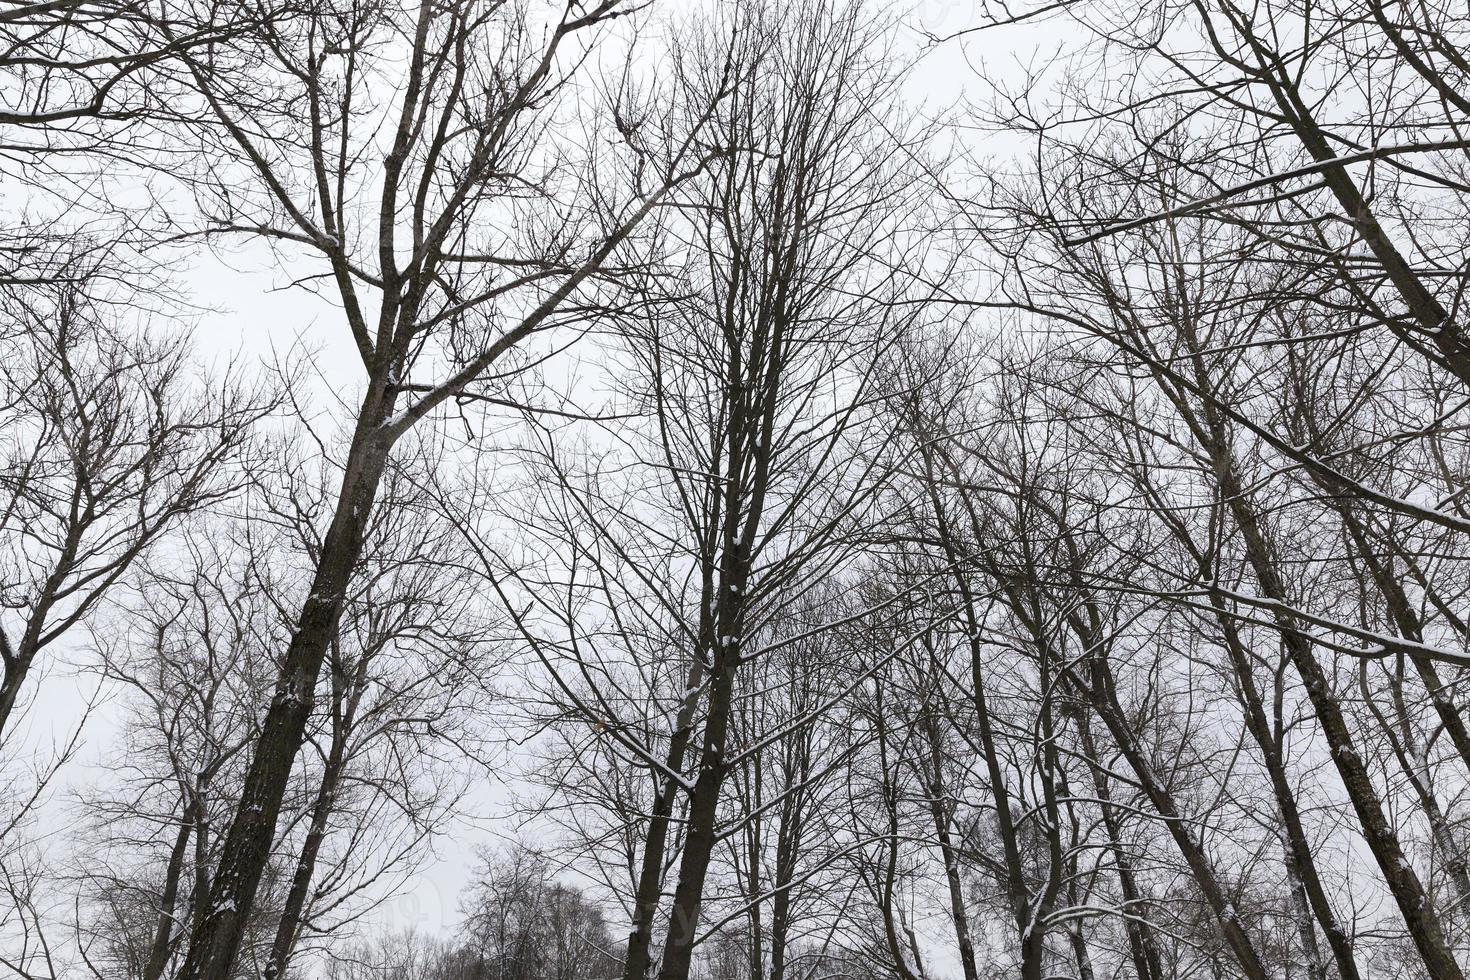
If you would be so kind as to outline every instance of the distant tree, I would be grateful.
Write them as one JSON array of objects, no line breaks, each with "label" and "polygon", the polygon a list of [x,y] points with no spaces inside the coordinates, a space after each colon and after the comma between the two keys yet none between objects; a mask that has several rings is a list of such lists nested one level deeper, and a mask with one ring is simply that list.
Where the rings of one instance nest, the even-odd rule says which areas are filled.
[{"label": "distant tree", "polygon": [[474,962],[474,980],[610,980],[620,972],[621,961],[600,909],[577,888],[558,882],[549,859],[524,845],[515,845],[502,851],[483,851],[472,882],[462,900],[465,963]]}]

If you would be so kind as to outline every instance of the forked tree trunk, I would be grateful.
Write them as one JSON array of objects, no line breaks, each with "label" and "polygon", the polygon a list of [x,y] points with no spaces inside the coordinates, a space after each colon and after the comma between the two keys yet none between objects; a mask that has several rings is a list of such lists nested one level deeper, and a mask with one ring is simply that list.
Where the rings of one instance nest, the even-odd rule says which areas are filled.
[{"label": "forked tree trunk", "polygon": [[337,808],[337,796],[346,762],[346,750],[366,672],[367,664],[365,658],[359,665],[348,691],[337,690],[332,739],[316,796],[311,809],[307,833],[297,861],[264,974],[265,980],[284,978],[299,937],[310,884],[313,878],[321,846],[326,836],[328,821]]},{"label": "forked tree trunk", "polygon": [[654,920],[659,909],[669,828],[680,785],[671,774],[681,771],[691,738],[703,671],[700,651],[696,651],[688,674],[684,697],[679,710],[665,763],[668,772],[663,775],[650,817],[637,882],[634,908],[623,973],[624,980],[645,980],[649,969]]},{"label": "forked tree trunk", "polygon": [[160,980],[165,970],[178,932],[177,911],[178,892],[193,830],[193,810],[186,801],[185,808],[165,872],[164,886],[160,898],[157,924],[141,980]]}]

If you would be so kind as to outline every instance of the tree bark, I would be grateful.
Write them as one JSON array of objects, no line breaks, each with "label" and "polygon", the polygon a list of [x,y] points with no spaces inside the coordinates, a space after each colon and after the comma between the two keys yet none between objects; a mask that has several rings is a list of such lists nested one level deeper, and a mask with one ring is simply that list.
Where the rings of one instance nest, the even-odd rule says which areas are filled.
[{"label": "tree bark", "polygon": [[1165,980],[1161,958],[1151,930],[1146,920],[1146,911],[1135,873],[1123,845],[1120,824],[1113,804],[1107,774],[1097,760],[1097,749],[1085,713],[1079,712],[1078,730],[1080,743],[1087,760],[1087,765],[1099,803],[1109,852],[1118,878],[1130,954],[1138,980]]},{"label": "tree bark", "polygon": [[[1289,873],[1300,886],[1308,905],[1326,937],[1342,980],[1358,980],[1359,976],[1349,938],[1339,922],[1323,887],[1279,743],[1266,716],[1261,695],[1255,683],[1250,660],[1236,625],[1218,594],[1211,594],[1211,600],[1237,682],[1248,731],[1260,750],[1276,803]],[[1315,948],[1314,938],[1307,949],[1310,954]]]},{"label": "tree bark", "polygon": [[978,973],[957,854],[950,831],[950,819],[947,809],[948,791],[942,767],[943,759],[933,716],[926,709],[920,725],[929,749],[929,772],[926,780],[930,814],[933,821],[944,867],[950,905],[950,911],[965,980],[978,980]]},{"label": "tree bark", "polygon": [[[1279,54],[1261,41],[1254,30],[1250,14],[1222,4],[1222,10],[1251,49],[1258,63],[1252,74],[1268,88],[1277,106],[1303,148],[1320,166],[1321,179],[1336,199],[1344,216],[1376,258],[1407,309],[1417,329],[1412,332],[1389,318],[1388,327],[1418,350],[1426,339],[1433,347],[1443,365],[1465,384],[1470,386],[1470,347],[1461,325],[1454,321],[1388,236],[1359,187],[1335,153],[1332,144],[1296,85],[1293,72],[1282,60]],[[1227,52],[1220,52],[1227,60],[1236,60]]]},{"label": "tree bark", "polygon": [[703,668],[700,651],[696,651],[688,675],[685,691],[666,758],[667,773],[663,776],[650,818],[638,877],[633,916],[624,963],[623,980],[645,980],[650,966],[653,922],[659,909],[668,832],[674,805],[680,786],[671,774],[681,771],[690,741],[698,699],[698,690],[703,680]]},{"label": "tree bark", "polygon": [[277,980],[285,975],[299,935],[308,892],[322,843],[326,835],[328,822],[336,807],[336,797],[345,765],[346,747],[366,666],[365,662],[360,664],[351,691],[337,691],[332,738],[318,791],[312,807],[307,833],[297,862],[264,975],[265,980]]},{"label": "tree bark", "polygon": [[[742,600],[748,580],[749,564],[744,555],[745,549],[727,533],[722,563],[720,602],[716,622],[717,636],[712,667],[709,706],[704,729],[696,783],[691,796],[684,850],[672,906],[668,937],[659,974],[660,980],[688,980],[696,938],[704,885],[715,842],[715,827],[719,798],[727,770],[725,754],[735,676],[741,654]],[[739,507],[727,507],[726,515],[738,513]]]}]

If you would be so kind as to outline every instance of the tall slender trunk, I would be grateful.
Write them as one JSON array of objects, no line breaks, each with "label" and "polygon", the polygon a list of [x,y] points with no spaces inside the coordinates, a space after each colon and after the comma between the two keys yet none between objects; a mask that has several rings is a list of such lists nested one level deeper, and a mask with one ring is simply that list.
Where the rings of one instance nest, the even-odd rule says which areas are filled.
[{"label": "tall slender trunk", "polygon": [[[1264,699],[1256,683],[1252,661],[1236,620],[1219,592],[1210,591],[1209,600],[1214,620],[1219,628],[1242,705],[1246,730],[1257,746],[1270,783],[1279,818],[1285,863],[1293,889],[1326,937],[1341,980],[1359,980],[1351,943],[1326,895],[1281,748],[1279,709],[1274,727],[1266,712]],[[1213,581],[1212,557],[1197,543],[1189,528],[1170,513],[1166,503],[1156,498],[1158,509],[1176,539],[1199,566],[1201,579]],[[1310,919],[1302,926],[1302,946],[1319,974],[1325,970]]]},{"label": "tall slender trunk", "polygon": [[1316,919],[1289,847],[1283,847],[1283,860],[1288,876],[1288,889],[1303,950],[1307,960],[1308,980],[1328,980],[1329,975],[1328,966],[1322,956],[1314,923]]},{"label": "tall slender trunk", "polygon": [[623,980],[645,980],[650,966],[653,923],[659,907],[668,834],[673,809],[680,787],[671,774],[681,771],[691,738],[699,690],[703,680],[703,668],[700,651],[696,651],[687,676],[684,697],[679,710],[665,761],[667,771],[662,778],[651,814],[638,876],[632,924],[624,963]]},{"label": "tall slender trunk", "polygon": [[1107,774],[1097,759],[1097,750],[1086,714],[1079,711],[1078,728],[1079,739],[1099,804],[1109,851],[1118,878],[1130,954],[1138,980],[1165,980],[1160,954],[1147,919],[1146,909],[1133,867],[1124,847],[1117,812],[1111,798],[1111,789]]},{"label": "tall slender trunk", "polygon": [[193,810],[187,800],[165,872],[164,886],[159,901],[158,920],[148,957],[140,980],[160,980],[168,962],[178,928],[176,913],[178,893],[194,825]]},{"label": "tall slender trunk", "polygon": [[770,933],[771,961],[767,980],[785,980],[787,947],[792,916],[792,884],[795,878],[798,857],[802,849],[807,811],[805,785],[811,770],[811,735],[804,733],[794,752],[796,756],[783,767],[785,795],[781,808],[777,836],[777,849]]},{"label": "tall slender trunk", "polygon": [[1451,826],[1434,789],[1428,755],[1422,743],[1413,730],[1413,724],[1403,697],[1401,678],[1396,673],[1390,680],[1391,695],[1389,700],[1395,710],[1393,722],[1383,716],[1367,681],[1367,661],[1359,666],[1359,685],[1364,701],[1377,720],[1430,828],[1432,846],[1455,894],[1455,905],[1462,910],[1470,908],[1470,868],[1463,849],[1455,839]]},{"label": "tall slender trunk", "polygon": [[1094,655],[1086,690],[1096,713],[1103,721],[1118,748],[1133,770],[1140,784],[1181,854],[1215,918],[1222,937],[1248,980],[1269,980],[1270,975],[1239,919],[1233,902],[1221,884],[1212,862],[1190,828],[1190,822],[1177,805],[1171,792],[1154,774],[1152,765],[1136,740],[1117,697],[1114,678],[1106,657]]},{"label": "tall slender trunk", "polygon": [[720,381],[729,413],[718,436],[724,444],[723,483],[717,511],[720,549],[714,607],[710,690],[695,783],[690,799],[684,849],[671,910],[671,920],[659,975],[660,980],[688,980],[707,874],[715,842],[715,827],[721,793],[728,771],[726,753],[736,675],[744,653],[746,605],[751,584],[753,556],[770,486],[776,412],[785,367],[787,324],[784,320],[790,280],[778,275],[770,308],[757,317],[748,339],[736,323],[724,323],[725,363]]},{"label": "tall slender trunk", "polygon": [[[1375,554],[1365,527],[1352,508],[1345,503],[1338,503],[1337,510],[1352,540],[1356,552],[1383,598],[1393,626],[1404,638],[1416,643],[1424,642],[1424,627],[1401,582],[1393,573],[1392,567]],[[1434,711],[1466,769],[1470,774],[1470,731],[1460,710],[1449,694],[1449,687],[1442,679],[1434,662],[1425,656],[1415,654],[1408,657],[1425,688]]]},{"label": "tall slender trunk", "polygon": [[[1168,789],[1155,776],[1122,710],[1108,657],[1110,648],[1105,632],[1106,617],[1089,590],[1081,553],[1066,522],[1041,499],[1036,504],[1056,522],[1059,542],[1067,554],[1067,571],[1071,587],[1084,597],[1080,609],[1071,611],[1063,618],[1084,649],[1091,652],[1081,669],[1064,668],[1059,679],[1104,722],[1121,754],[1134,771],[1147,798],[1161,817],[1213,914],[1222,937],[1248,980],[1256,980],[1265,974],[1263,963],[1238,917],[1201,842],[1195,840]],[[1126,908],[1139,910],[1136,921],[1130,914],[1130,947],[1139,979],[1165,980],[1166,975],[1160,950],[1144,917],[1140,889],[1122,843],[1121,830],[1086,713],[1078,711],[1078,734],[1099,799],[1117,870]]]},{"label": "tall slender trunk", "polygon": [[747,964],[749,980],[762,980],[764,965],[765,927],[761,898],[764,886],[761,858],[763,849],[764,817],[762,808],[764,781],[764,751],[758,751],[743,769],[747,775],[753,770],[753,779],[748,781],[746,798],[750,811],[745,821],[747,893],[749,899]]},{"label": "tall slender trunk", "polygon": [[[715,843],[715,828],[719,800],[728,769],[725,756],[735,679],[743,650],[744,606],[750,579],[750,543],[761,514],[759,501],[744,515],[738,478],[727,481],[722,508],[722,552],[720,560],[709,699],[695,785],[691,794],[684,847],[671,910],[671,919],[659,976],[660,980],[687,980],[696,938],[706,876]],[[727,465],[729,473],[740,475],[747,433],[739,420],[732,420]],[[757,495],[763,490],[762,471],[757,465]],[[737,360],[730,370],[730,377],[741,377]],[[749,522],[742,526],[742,515]]]},{"label": "tall slender trunk", "polygon": [[1451,317],[1387,234],[1360,188],[1334,150],[1333,145],[1298,88],[1293,69],[1284,63],[1280,55],[1262,42],[1255,31],[1249,13],[1222,5],[1222,10],[1258,60],[1252,75],[1267,86],[1279,110],[1302,146],[1319,166],[1321,180],[1337,201],[1344,217],[1375,257],[1406,308],[1417,330],[1409,330],[1393,317],[1383,318],[1389,329],[1421,351],[1426,341],[1434,348],[1441,364],[1470,386],[1470,346],[1461,324]]},{"label": "tall slender trunk", "polygon": [[[1421,882],[1409,864],[1397,834],[1387,819],[1367,767],[1356,749],[1349,724],[1308,639],[1293,622],[1289,613],[1290,597],[1269,540],[1236,467],[1224,424],[1209,398],[1202,401],[1199,415],[1194,412],[1186,400],[1164,381],[1164,387],[1181,412],[1210,461],[1214,477],[1244,544],[1245,557],[1265,598],[1278,604],[1272,613],[1286,651],[1303,684],[1336,767],[1369,846],[1432,980],[1463,980],[1464,974],[1448,949],[1441,926]],[[1208,387],[1208,376],[1192,324],[1184,321],[1181,331],[1188,345],[1196,384]]]},{"label": "tall slender trunk", "polygon": [[950,905],[950,911],[965,980],[978,980],[978,972],[965,901],[957,852],[952,839],[948,806],[948,788],[944,777],[942,752],[933,716],[926,710],[923,714],[921,725],[929,753],[926,792],[944,867]]},{"label": "tall slender trunk", "polygon": [[238,808],[226,835],[213,879],[178,980],[230,980],[249,914],[269,858],[282,802],[312,709],[316,684],[330,644],[336,635],[344,598],[362,551],[364,537],[391,447],[379,427],[392,410],[393,396],[387,389],[384,371],[372,381],[359,413],[334,516],[323,541],[309,593],[283,660],[279,679],[247,772]]},{"label": "tall slender trunk", "polygon": [[[1281,823],[1281,831],[1289,874],[1300,886],[1309,907],[1326,938],[1342,980],[1358,980],[1359,975],[1349,938],[1337,918],[1323,886],[1278,739],[1265,713],[1264,702],[1254,678],[1251,663],[1237,626],[1218,594],[1211,594],[1211,601],[1231,663],[1244,710],[1246,728],[1260,750],[1262,762],[1267,772]],[[1309,930],[1305,939],[1309,954],[1316,955],[1315,937]]]},{"label": "tall slender trunk", "polygon": [[[1006,775],[1001,765],[987,695],[981,641],[982,623],[960,550],[952,535],[945,505],[938,492],[939,477],[936,471],[936,457],[943,453],[919,426],[916,438],[924,468],[926,494],[934,513],[936,531],[948,569],[959,593],[969,659],[971,688],[970,694],[996,818],[1006,872],[1007,895],[1021,957],[1021,980],[1040,980],[1046,930],[1040,927],[1052,892],[1050,888],[1033,902],[1021,856]],[[981,529],[977,514],[969,510],[971,528],[979,542]],[[951,459],[942,459],[952,479],[962,483]]]},{"label": "tall slender trunk", "polygon": [[886,856],[874,896],[883,925],[883,937],[891,963],[891,970],[902,980],[924,980],[922,965],[916,961],[917,973],[909,966],[901,936],[895,899],[899,850],[898,790],[894,780],[894,770],[888,754],[888,735],[882,681],[874,678],[875,692],[873,718],[877,736],[881,781],[881,799],[887,826],[884,837]]}]

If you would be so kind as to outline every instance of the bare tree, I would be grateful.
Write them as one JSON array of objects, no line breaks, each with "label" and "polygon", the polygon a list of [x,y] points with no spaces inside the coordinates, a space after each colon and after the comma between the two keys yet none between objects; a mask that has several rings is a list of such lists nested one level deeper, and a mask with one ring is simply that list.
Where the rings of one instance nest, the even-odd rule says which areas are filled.
[{"label": "bare tree", "polygon": [[[602,187],[590,195],[542,132],[594,37],[631,8],[619,2],[570,3],[544,20],[515,4],[469,0],[458,4],[300,9],[220,44],[181,56],[210,121],[196,133],[209,149],[193,185],[209,231],[262,236],[315,259],[343,314],[345,330],[365,372],[340,479],[276,685],[211,885],[210,909],[197,923],[181,977],[224,979],[230,972],[267,863],[284,796],[313,711],[318,679],[327,660],[394,445],[420,420],[496,390],[495,376],[526,340],[557,325],[564,306],[602,275],[612,254],[702,159],[687,140],[653,164],[648,187],[635,176],[622,199],[610,186],[619,176],[600,168]],[[381,152],[375,144],[380,125],[392,134]],[[374,96],[383,81],[394,96],[386,104]]]},{"label": "bare tree", "polygon": [[[634,0],[260,3],[25,0],[0,11],[0,168],[18,162],[23,205],[0,241],[0,737],[11,793],[0,813],[0,965],[21,976],[207,980],[325,974],[345,980],[983,980],[1353,980],[1378,974],[1460,980],[1470,965],[1470,422],[1466,228],[1470,228],[1470,17],[1454,6],[1409,0],[994,0],[916,61],[910,23],[862,0],[721,0],[692,11]],[[170,261],[236,245],[324,314],[286,361],[288,403],[196,366]],[[480,777],[496,779],[526,844],[483,854],[446,934],[380,931],[373,913],[417,872]],[[99,707],[43,753],[26,710],[41,673],[79,666]],[[907,95],[935,78],[965,100],[931,125]],[[95,730],[116,735],[93,781],[60,791]],[[1038,54],[1012,71],[988,55],[1012,47]]]},{"label": "bare tree", "polygon": [[[457,566],[455,529],[425,510],[408,462],[400,458],[384,484],[385,501],[369,532],[307,737],[307,750],[286,798],[261,900],[252,917],[241,968],[277,976],[389,895],[394,885],[413,872],[428,840],[453,810],[465,781],[453,771],[475,761],[475,714],[483,707],[493,654]],[[208,881],[219,852],[219,835],[238,803],[250,746],[259,736],[259,710],[274,682],[279,651],[315,549],[310,516],[328,496],[329,480],[316,482],[294,453],[284,456],[295,467],[261,480],[236,519],[217,518],[187,538],[182,556],[157,561],[134,579],[132,597],[114,615],[124,628],[102,634],[103,673],[126,688],[136,711],[115,786],[94,803],[96,845],[117,858],[85,872],[89,892],[109,896],[94,933],[115,940],[114,962],[135,958],[128,975],[156,980],[181,958],[183,940],[207,908]],[[114,896],[132,893],[147,935],[127,938]]]},{"label": "bare tree", "polygon": [[0,527],[6,532],[1,589],[11,622],[0,628],[0,734],[7,734],[26,681],[42,652],[86,617],[139,556],[181,517],[226,499],[238,489],[240,471],[236,465],[251,425],[272,409],[273,400],[228,379],[217,389],[193,369],[184,337],[127,320],[127,300],[107,280],[122,275],[101,249],[75,252],[65,247],[62,252],[33,258],[34,281],[8,288],[0,299],[0,366],[6,393],[0,423],[6,453],[0,484]]},{"label": "bare tree", "polygon": [[[739,830],[724,819],[728,780],[765,748],[803,737],[840,691],[772,730],[740,732],[736,704],[754,663],[802,640],[785,634],[784,620],[813,635],[829,626],[802,613],[803,596],[840,574],[884,471],[889,441],[872,404],[876,364],[912,320],[906,274],[871,258],[895,255],[905,238],[912,184],[885,126],[898,76],[880,63],[860,6],[822,4],[801,12],[743,3],[688,37],[674,64],[692,105],[706,104],[709,92],[729,89],[707,125],[716,142],[736,147],[686,187],[691,206],[661,218],[659,243],[669,264],[646,279],[647,301],[619,314],[609,373],[619,398],[586,429],[586,454],[566,423],[544,424],[531,453],[539,503],[516,510],[531,532],[522,552],[491,559],[507,603],[517,608],[524,588],[530,604],[520,623],[530,649],[553,671],[552,710],[592,729],[567,739],[569,768],[615,760],[648,774],[646,793],[593,775],[581,779],[641,823],[630,864],[632,927],[623,974],[641,980],[655,963],[655,932],[667,921],[659,975],[680,980],[691,971],[712,876],[720,877],[720,843]],[[764,883],[745,898],[748,905],[787,902],[789,887]],[[806,790],[799,780],[763,803],[760,819]],[[672,902],[664,904],[666,871],[674,878]]]},{"label": "bare tree", "polygon": [[545,856],[520,844],[501,852],[482,852],[474,879],[462,901],[466,949],[481,977],[497,980],[573,980],[615,977],[621,969],[616,947],[604,923],[602,913],[579,889],[555,881],[555,869]]}]

